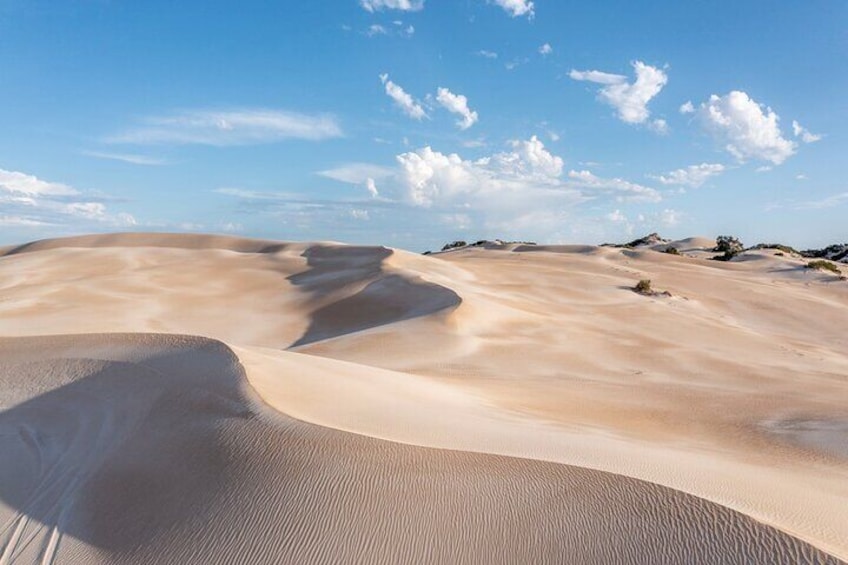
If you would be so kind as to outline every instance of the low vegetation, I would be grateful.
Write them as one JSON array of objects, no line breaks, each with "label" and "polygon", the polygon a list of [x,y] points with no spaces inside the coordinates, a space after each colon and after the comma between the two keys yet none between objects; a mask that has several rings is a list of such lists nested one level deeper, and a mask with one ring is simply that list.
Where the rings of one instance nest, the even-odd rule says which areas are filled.
[{"label": "low vegetation", "polygon": [[812,258],[823,258],[839,262],[848,262],[848,243],[842,244],[835,244],[822,249],[814,250],[805,250],[799,252],[803,257]]},{"label": "low vegetation", "polygon": [[790,246],[785,245],[776,243],[759,243],[750,249],[774,249],[779,251],[785,254],[800,254],[797,250]]},{"label": "low vegetation", "polygon": [[664,252],[664,253],[674,255],[680,255],[680,254],[679,250],[675,247],[671,246],[667,248],[666,248]]},{"label": "low vegetation", "polygon": [[813,260],[806,264],[806,268],[810,269],[819,270],[824,270],[829,271],[835,274],[840,275],[841,271],[837,266],[829,261],[825,260]]},{"label": "low vegetation", "polygon": [[667,291],[660,292],[653,289],[652,284],[650,279],[642,279],[634,286],[632,290],[637,293],[644,296],[663,296],[670,297],[671,293]]},{"label": "low vegetation", "polygon": [[711,259],[719,261],[729,261],[746,249],[740,240],[733,236],[725,235],[721,235],[716,238],[716,245],[713,251],[722,253],[722,255],[715,256]]}]

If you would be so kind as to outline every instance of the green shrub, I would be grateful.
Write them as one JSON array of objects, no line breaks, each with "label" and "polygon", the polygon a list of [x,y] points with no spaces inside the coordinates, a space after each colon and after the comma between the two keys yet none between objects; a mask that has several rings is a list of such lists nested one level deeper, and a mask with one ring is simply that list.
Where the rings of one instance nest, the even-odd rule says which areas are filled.
[{"label": "green shrub", "polygon": [[680,254],[679,250],[675,247],[671,246],[667,248],[666,248],[664,252],[668,254],[675,255],[680,255]]},{"label": "green shrub", "polygon": [[806,268],[811,269],[822,270],[826,270],[831,272],[835,274],[841,274],[841,270],[834,264],[828,261],[824,260],[814,260],[807,263]]}]

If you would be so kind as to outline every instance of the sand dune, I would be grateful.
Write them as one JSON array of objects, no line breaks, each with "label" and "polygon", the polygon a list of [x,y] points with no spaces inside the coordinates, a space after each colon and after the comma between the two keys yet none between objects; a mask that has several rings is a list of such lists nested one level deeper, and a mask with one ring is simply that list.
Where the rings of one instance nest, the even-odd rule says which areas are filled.
[{"label": "sand dune", "polygon": [[303,423],[268,409],[251,394],[236,356],[220,342],[172,336],[111,335],[107,336],[7,339],[0,343],[2,384],[14,403],[0,414],[2,452],[15,454],[4,462],[0,495],[5,505],[3,558],[18,561],[62,559],[120,563],[347,562],[616,562],[685,562],[694,554],[701,563],[776,562],[787,557],[798,563],[836,562],[803,542],[719,505],[663,487],[610,474],[531,460],[406,446]]},{"label": "sand dune", "polygon": [[[152,562],[456,561],[517,562],[823,562],[848,558],[848,417],[843,406],[848,390],[848,282],[803,268],[804,260],[762,249],[728,263],[707,260],[709,242],[699,237],[674,243],[684,255],[674,256],[647,249],[516,245],[463,249],[427,257],[385,248],[156,234],[119,234],[44,241],[0,250],[0,416],[1,452],[15,454],[0,461],[0,563],[37,561]],[[643,297],[629,290],[642,277],[672,297]]]}]

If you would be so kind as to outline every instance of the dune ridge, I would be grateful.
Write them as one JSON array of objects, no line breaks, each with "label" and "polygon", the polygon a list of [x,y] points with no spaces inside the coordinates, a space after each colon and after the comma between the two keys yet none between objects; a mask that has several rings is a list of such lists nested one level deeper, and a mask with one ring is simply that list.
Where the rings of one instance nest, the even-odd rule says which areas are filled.
[{"label": "dune ridge", "polygon": [[[585,540],[586,523],[569,517],[576,504],[594,516],[593,531],[611,515],[590,506],[608,491],[622,494],[621,517],[659,504],[658,531],[678,532],[658,547],[672,556],[695,552],[707,562],[836,562],[847,557],[848,468],[842,447],[848,426],[840,400],[846,392],[848,284],[804,269],[802,260],[757,249],[730,263],[711,262],[700,238],[676,242],[684,256],[672,256],[649,249],[619,249],[584,246],[519,246],[458,250],[426,257],[388,248],[164,234],[115,234],[38,242],[0,250],[0,336],[0,361],[26,376],[26,388],[9,376],[2,386],[6,421],[13,425],[21,406],[49,396],[64,397],[95,375],[113,390],[126,374],[139,392],[154,381],[166,389],[185,372],[198,391],[226,380],[225,392],[170,391],[163,396],[189,400],[207,446],[218,447],[202,430],[251,443],[259,432],[275,437],[294,426],[316,441],[334,445],[318,457],[324,466],[332,453],[354,451],[347,460],[374,489],[422,489],[437,501],[447,487],[408,475],[416,465],[447,481],[479,514],[425,507],[451,521],[461,516],[474,526],[457,533],[432,532],[433,555],[422,554],[421,539],[393,549],[390,535],[374,547],[344,537],[343,520],[325,529],[313,512],[297,528],[357,546],[348,556],[372,553],[388,560],[424,560],[456,554],[465,562],[487,554],[480,532],[524,532],[511,512],[526,502],[528,484],[517,477],[531,473],[537,506],[554,490],[558,506],[535,518],[551,525],[543,550],[516,540],[516,559],[591,561],[615,556]],[[37,558],[59,547],[63,556],[141,563],[146,543],[110,546],[85,528],[50,529],[68,519],[38,506],[71,488],[60,482],[29,513],[41,515],[44,526],[27,546]],[[618,547],[621,562],[658,560],[629,517],[609,525],[607,548]],[[257,555],[256,559],[340,559],[342,547],[315,549],[306,535],[296,553]],[[396,479],[359,461],[364,451],[416,464],[395,466]],[[26,460],[29,447],[55,432],[40,437],[23,429],[2,437]],[[148,422],[131,411],[111,425],[110,441],[126,441],[133,422]],[[194,518],[174,515],[172,522],[192,529],[197,546],[218,547]],[[649,278],[671,298],[644,298],[628,290],[639,278]],[[21,517],[0,535],[5,552],[24,541]],[[130,483],[137,477],[128,472],[90,489],[80,499],[101,501],[94,492]],[[227,481],[191,503],[203,507],[241,487]],[[402,506],[407,526],[423,531],[430,527],[419,509]],[[516,495],[472,503],[471,491],[496,488]],[[362,488],[338,502],[323,490],[321,505],[362,503]],[[702,514],[734,526],[720,535],[699,521]],[[151,469],[124,447],[122,458],[156,476],[170,468]],[[315,445],[299,439],[291,457],[310,457]],[[0,486],[23,471],[0,463]],[[72,452],[60,467],[87,464]],[[248,468],[268,455],[248,450]],[[553,531],[559,526],[569,532],[558,548]],[[505,515],[495,529],[487,529],[493,513]],[[45,334],[92,334],[99,336],[36,337]],[[188,558],[176,548],[162,559]],[[199,335],[204,338],[168,337],[162,333]],[[574,488],[577,475],[592,487]],[[213,457],[209,467],[231,469]],[[39,361],[42,349],[53,361]],[[116,503],[106,515],[120,514]]]},{"label": "dune ridge", "polygon": [[[802,564],[838,562],[799,540],[723,507],[659,486],[600,472],[530,460],[405,446],[306,424],[269,409],[252,394],[236,356],[222,343],[193,337],[113,334],[1,340],[3,387],[16,397],[0,417],[4,453],[17,452],[12,470],[5,464],[0,499],[16,513],[4,516],[2,555],[15,560],[53,560],[61,549],[63,559],[116,563],[228,563],[239,561],[255,563],[353,561],[385,562],[450,561],[642,562],[683,561],[695,554],[703,564],[736,561],[778,562],[782,555]],[[82,398],[85,403],[68,406],[68,398]],[[40,361],[29,361],[37,351]]]}]

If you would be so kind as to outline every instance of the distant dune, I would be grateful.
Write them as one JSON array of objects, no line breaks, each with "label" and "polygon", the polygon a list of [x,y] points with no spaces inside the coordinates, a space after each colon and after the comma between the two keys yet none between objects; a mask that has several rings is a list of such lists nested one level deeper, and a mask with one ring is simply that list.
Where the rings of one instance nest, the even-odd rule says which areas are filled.
[{"label": "distant dune", "polygon": [[[0,250],[0,563],[304,563],[308,562],[841,563],[848,557],[848,282],[834,272],[806,268],[808,258],[767,248],[747,251],[729,261],[712,261],[714,240],[698,238],[628,248],[510,244],[469,247],[425,256],[388,248],[322,243],[290,243],[203,235],[115,234],[41,241]],[[643,296],[631,290],[643,278],[668,295]]]}]

